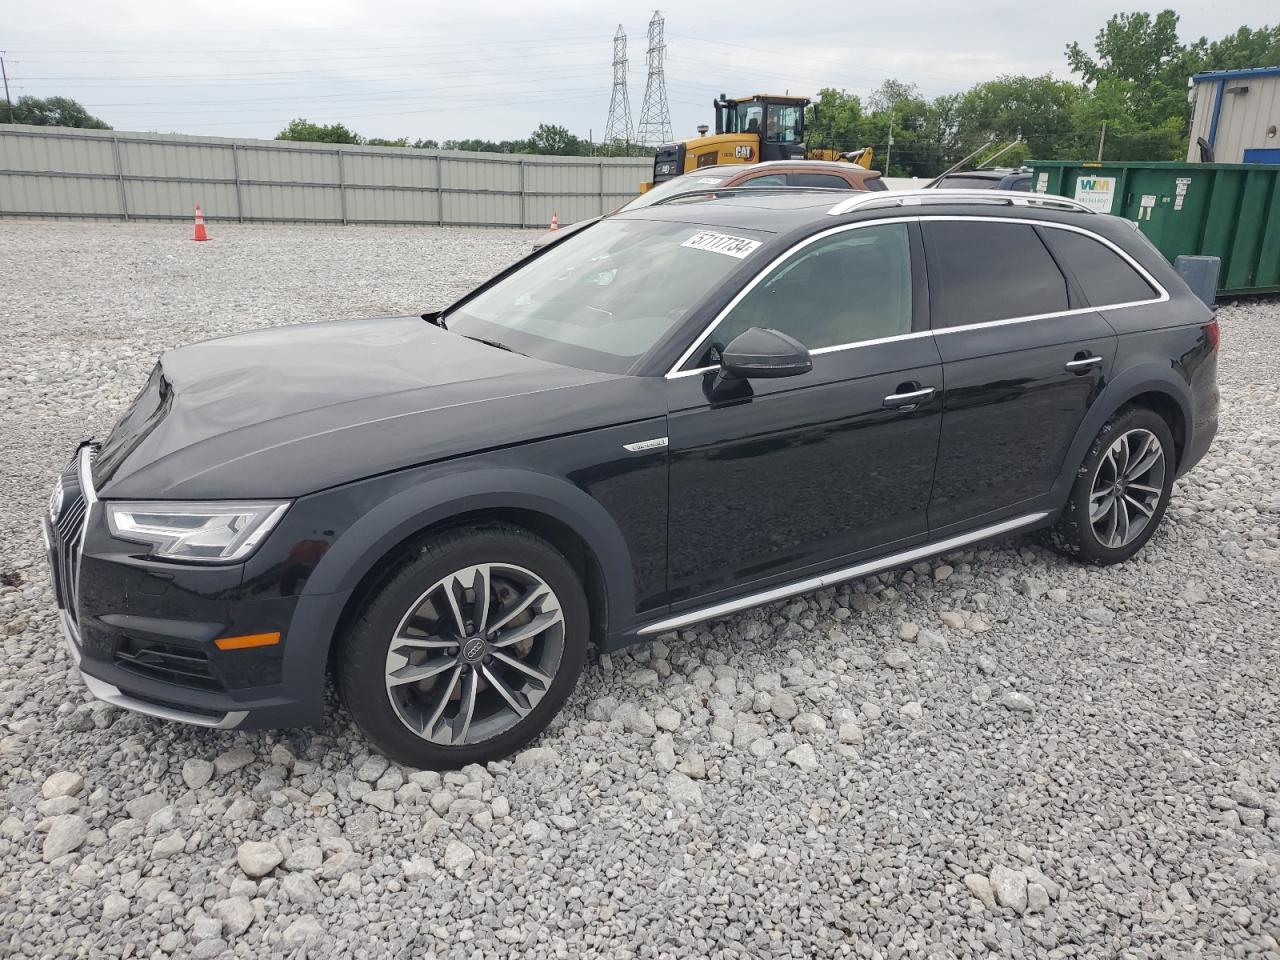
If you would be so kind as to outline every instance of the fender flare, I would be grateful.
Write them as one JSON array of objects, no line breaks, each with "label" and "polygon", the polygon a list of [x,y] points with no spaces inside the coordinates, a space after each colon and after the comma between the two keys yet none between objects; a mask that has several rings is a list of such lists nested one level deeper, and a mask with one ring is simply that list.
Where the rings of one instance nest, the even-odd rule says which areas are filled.
[{"label": "fender flare", "polygon": [[285,654],[298,656],[296,676],[302,674],[318,690],[343,609],[360,582],[389,551],[416,532],[459,515],[485,509],[523,509],[546,516],[572,529],[594,554],[603,575],[608,617],[607,634],[626,629],[635,615],[634,582],[630,552],[622,532],[605,507],[568,481],[536,472],[505,468],[478,468],[439,477],[398,492],[367,513],[337,539],[318,564],[300,594],[290,632],[311,638],[309,643],[288,645]]},{"label": "fender flare", "polygon": [[1167,366],[1152,362],[1129,368],[1106,385],[1082,421],[1069,448],[1061,472],[1053,488],[1053,500],[1060,505],[1064,503],[1086,453],[1106,421],[1134,397],[1147,393],[1160,393],[1176,403],[1183,416],[1182,436],[1174,436],[1182,449],[1186,449],[1187,433],[1194,421],[1189,387]]}]

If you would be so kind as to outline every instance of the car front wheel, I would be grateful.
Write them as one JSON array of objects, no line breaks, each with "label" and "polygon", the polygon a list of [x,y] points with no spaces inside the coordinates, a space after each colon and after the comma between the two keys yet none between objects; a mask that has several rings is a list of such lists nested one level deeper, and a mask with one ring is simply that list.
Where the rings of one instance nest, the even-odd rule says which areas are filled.
[{"label": "car front wheel", "polygon": [[1154,534],[1164,514],[1172,489],[1175,469],[1173,435],[1164,419],[1147,408],[1131,407],[1120,411],[1105,424],[1081,465],[1062,516],[1048,532],[1049,544],[1062,553],[1082,561],[1104,565],[1121,562],[1135,555]]},{"label": "car front wheel", "polygon": [[589,619],[584,590],[569,562],[547,542],[520,528],[497,524],[451,530],[428,541],[372,595],[348,632],[338,652],[337,679],[345,704],[364,734],[380,751],[398,762],[427,769],[448,769],[501,758],[527,744],[547,726],[570,694],[581,671],[588,641]]}]

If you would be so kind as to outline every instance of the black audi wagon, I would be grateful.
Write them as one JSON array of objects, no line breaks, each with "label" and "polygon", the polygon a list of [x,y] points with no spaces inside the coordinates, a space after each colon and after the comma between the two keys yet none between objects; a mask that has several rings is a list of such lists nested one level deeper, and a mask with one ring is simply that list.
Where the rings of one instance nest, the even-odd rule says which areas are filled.
[{"label": "black audi wagon", "polygon": [[1198,463],[1217,431],[1216,318],[1131,224],[1053,197],[977,191],[705,197],[620,214],[516,263],[441,312],[260,330],[168,351],[108,438],[84,441],[54,488],[44,523],[67,646],[92,694],[126,709],[214,728],[299,726],[320,720],[328,675],[376,748],[406,764],[443,769],[504,756],[535,738],[571,694],[590,645],[605,649],[1015,532],[1036,530],[1069,556],[1103,565],[1131,558],[1156,532],[1177,477]]}]

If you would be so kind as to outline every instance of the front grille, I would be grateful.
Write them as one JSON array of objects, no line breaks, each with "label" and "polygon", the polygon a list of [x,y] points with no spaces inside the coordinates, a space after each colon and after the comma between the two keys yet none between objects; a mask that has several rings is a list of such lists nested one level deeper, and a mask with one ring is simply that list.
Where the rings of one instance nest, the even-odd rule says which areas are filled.
[{"label": "front grille", "polygon": [[52,576],[57,604],[78,628],[78,576],[89,502],[81,488],[77,455],[61,476],[50,499],[51,551]]},{"label": "front grille", "polygon": [[223,685],[213,672],[208,656],[204,652],[164,642],[125,637],[115,651],[115,661],[118,666],[139,676],[185,686],[211,690],[223,690]]}]

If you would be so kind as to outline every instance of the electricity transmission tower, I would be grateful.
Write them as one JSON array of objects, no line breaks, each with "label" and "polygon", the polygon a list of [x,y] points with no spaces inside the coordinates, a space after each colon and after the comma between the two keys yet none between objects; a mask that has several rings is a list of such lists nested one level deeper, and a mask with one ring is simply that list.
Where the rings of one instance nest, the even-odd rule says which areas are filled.
[{"label": "electricity transmission tower", "polygon": [[655,10],[648,29],[647,67],[648,71],[645,93],[638,126],[637,139],[642,144],[656,145],[668,142],[672,139],[671,121],[665,86],[664,71],[665,46],[664,37],[664,19],[660,11]]},{"label": "electricity transmission tower", "polygon": [[629,144],[633,138],[633,131],[627,86],[627,72],[626,35],[620,23],[614,37],[613,72],[613,85],[608,117],[603,140],[604,144]]}]

